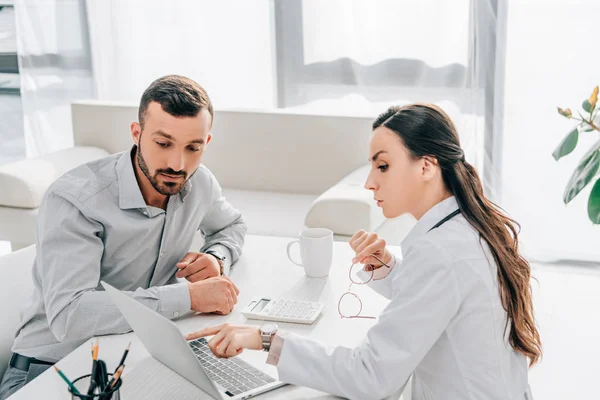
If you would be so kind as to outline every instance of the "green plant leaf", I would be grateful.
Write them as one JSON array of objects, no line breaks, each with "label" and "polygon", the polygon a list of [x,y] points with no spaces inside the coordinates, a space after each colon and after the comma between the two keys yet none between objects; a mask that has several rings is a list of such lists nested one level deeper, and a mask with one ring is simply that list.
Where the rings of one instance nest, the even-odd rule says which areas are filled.
[{"label": "green plant leaf", "polygon": [[584,161],[584,160],[593,156],[596,151],[600,150],[600,140],[599,140],[595,142],[584,155],[581,160],[580,163]]},{"label": "green plant leaf", "polygon": [[578,130],[576,126],[570,133],[566,135],[558,146],[552,154],[554,158],[558,161],[562,157],[572,152],[575,148],[578,142]]},{"label": "green plant leaf", "polygon": [[590,100],[585,100],[582,105],[582,107],[586,112],[590,113],[591,111],[591,105],[589,101]]},{"label": "green plant leaf", "polygon": [[564,203],[567,204],[593,179],[600,166],[600,139],[592,147],[581,160],[578,165],[567,184],[563,197]]},{"label": "green plant leaf", "polygon": [[590,194],[588,201],[588,215],[590,220],[595,224],[600,224],[600,178],[595,183]]}]

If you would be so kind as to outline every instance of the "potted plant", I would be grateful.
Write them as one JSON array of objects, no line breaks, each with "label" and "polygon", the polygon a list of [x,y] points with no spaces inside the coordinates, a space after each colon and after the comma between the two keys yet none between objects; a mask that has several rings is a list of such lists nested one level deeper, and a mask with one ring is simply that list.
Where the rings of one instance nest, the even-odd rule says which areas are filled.
[{"label": "potted plant", "polygon": [[[567,204],[584,188],[590,183],[594,182],[588,201],[587,209],[589,218],[593,224],[600,224],[600,179],[598,179],[597,174],[600,168],[600,137],[599,139],[593,144],[580,161],[577,166],[566,186],[563,198],[565,204]],[[600,107],[597,107],[599,89],[597,85],[588,100],[585,100],[582,105],[583,113],[578,112],[578,117],[572,115],[572,111],[568,108],[564,110],[558,106],[558,112],[566,118],[578,121],[578,123],[566,136],[561,142],[552,154],[556,161],[570,153],[576,148],[580,134],[587,134],[590,132],[600,132]]]}]

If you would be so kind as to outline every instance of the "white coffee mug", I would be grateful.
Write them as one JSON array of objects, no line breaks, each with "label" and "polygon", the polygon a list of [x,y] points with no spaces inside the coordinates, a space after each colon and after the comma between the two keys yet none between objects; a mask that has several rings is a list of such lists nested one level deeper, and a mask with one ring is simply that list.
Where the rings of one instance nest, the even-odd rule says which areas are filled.
[{"label": "white coffee mug", "polygon": [[[324,277],[328,275],[332,264],[333,248],[333,231],[323,228],[310,228],[299,233],[299,240],[294,240],[287,245],[287,255],[291,262],[304,268],[305,272],[308,277]],[[300,247],[300,252],[301,262],[296,262],[292,257],[290,253],[291,248],[295,243],[299,243]]]}]

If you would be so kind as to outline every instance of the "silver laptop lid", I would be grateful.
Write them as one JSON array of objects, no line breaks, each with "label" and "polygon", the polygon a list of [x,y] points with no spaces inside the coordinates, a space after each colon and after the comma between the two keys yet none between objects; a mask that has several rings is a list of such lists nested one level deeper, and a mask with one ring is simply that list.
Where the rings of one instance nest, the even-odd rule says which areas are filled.
[{"label": "silver laptop lid", "polygon": [[100,281],[104,288],[149,352],[154,358],[203,390],[215,399],[222,399],[220,392],[208,376],[179,330],[173,322],[128,296],[105,282]]}]

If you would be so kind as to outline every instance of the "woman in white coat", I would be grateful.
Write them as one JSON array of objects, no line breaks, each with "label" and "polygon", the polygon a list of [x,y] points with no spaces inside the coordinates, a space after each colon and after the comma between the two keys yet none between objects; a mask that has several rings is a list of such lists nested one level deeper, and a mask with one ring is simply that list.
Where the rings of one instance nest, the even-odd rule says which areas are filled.
[{"label": "woman in white coat", "polygon": [[531,399],[528,383],[528,368],[541,358],[541,341],[535,325],[530,287],[530,265],[518,252],[517,223],[505,215],[503,211],[484,196],[480,179],[475,170],[465,159],[455,127],[447,115],[435,105],[416,104],[402,107],[392,107],[375,120],[370,145],[370,161],[372,165],[365,187],[371,191],[386,217],[392,218],[407,212],[419,220],[402,243],[402,260],[395,265],[395,258],[386,248],[385,242],[374,233],[357,232],[349,243],[356,254],[354,261],[364,264],[364,271],[376,270],[372,287],[391,300],[362,343],[355,348],[326,346],[309,338],[278,331],[250,326],[221,325],[188,335],[188,339],[214,335],[208,342],[213,353],[220,357],[234,357],[246,349],[269,349],[268,362],[277,366],[280,379],[285,382],[309,387],[353,399],[379,399],[397,392],[413,373],[413,399],[481,399],[516,400]]}]

